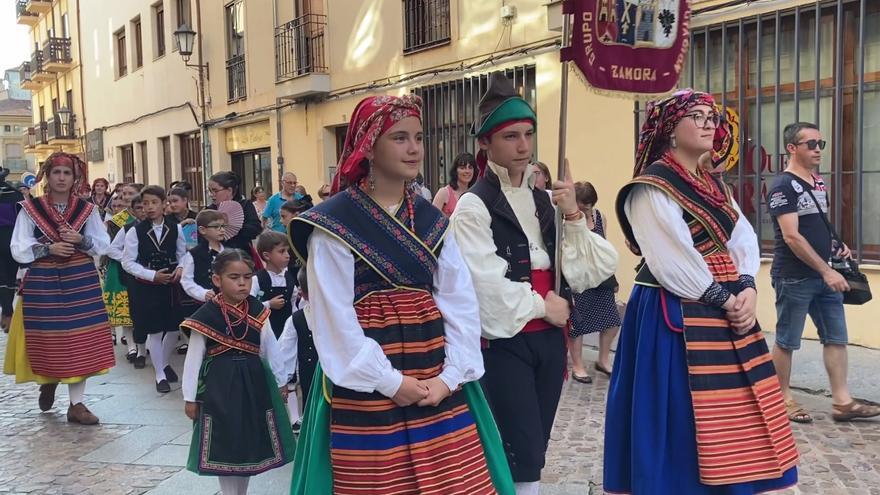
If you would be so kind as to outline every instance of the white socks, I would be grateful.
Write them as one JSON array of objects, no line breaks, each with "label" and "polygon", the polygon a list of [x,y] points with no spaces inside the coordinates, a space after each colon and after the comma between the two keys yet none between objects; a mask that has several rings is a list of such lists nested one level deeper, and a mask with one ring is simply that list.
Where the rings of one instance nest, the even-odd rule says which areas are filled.
[{"label": "white socks", "polygon": [[136,349],[136,345],[133,338],[133,331],[132,327],[126,326],[122,327],[122,335],[126,340],[128,349],[128,353],[130,353]]},{"label": "white socks", "polygon": [[156,384],[166,379],[164,369],[166,365],[166,355],[163,348],[162,337],[162,333],[154,333],[147,336],[146,346],[149,350],[152,362],[155,372],[155,376]]},{"label": "white socks", "polygon": [[170,365],[171,356],[176,352],[179,331],[174,331],[165,333],[165,337],[163,339],[162,344],[164,361],[165,365]]},{"label": "white socks", "polygon": [[220,486],[222,495],[244,495],[247,493],[249,481],[249,477],[225,476],[219,476],[218,479]]},{"label": "white socks", "polygon": [[289,418],[292,424],[298,422],[301,418],[299,410],[298,403],[295,386],[288,385],[289,395],[288,394],[287,405],[289,414]]},{"label": "white socks", "polygon": [[515,483],[515,491],[516,495],[538,495],[539,493],[540,481],[536,481],[534,482],[519,482]]},{"label": "white socks", "polygon": [[71,405],[75,405],[84,401],[85,380],[76,383],[72,383],[68,385],[68,391]]}]

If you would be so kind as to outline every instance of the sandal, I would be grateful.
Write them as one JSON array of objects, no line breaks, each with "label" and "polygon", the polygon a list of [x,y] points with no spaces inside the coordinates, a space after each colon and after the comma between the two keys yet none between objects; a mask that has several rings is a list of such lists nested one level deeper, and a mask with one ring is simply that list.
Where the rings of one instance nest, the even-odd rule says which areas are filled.
[{"label": "sandal", "polygon": [[611,376],[611,371],[606,368],[603,366],[601,366],[597,361],[594,366],[594,369],[598,372],[603,374],[610,378]]},{"label": "sandal", "polygon": [[869,418],[880,416],[880,406],[868,404],[858,400],[852,400],[849,404],[843,405],[833,404],[833,408],[832,419],[838,422]]},{"label": "sandal", "polygon": [[811,415],[793,400],[790,400],[785,402],[786,411],[789,419],[792,422],[804,424],[812,423],[813,419]]},{"label": "sandal", "polygon": [[188,350],[188,344],[181,344],[177,349],[176,351],[178,355],[186,355]]},{"label": "sandal", "polygon": [[576,374],[572,372],[572,378],[576,381],[580,383],[586,384],[590,384],[593,383],[593,378],[588,375],[581,376]]}]

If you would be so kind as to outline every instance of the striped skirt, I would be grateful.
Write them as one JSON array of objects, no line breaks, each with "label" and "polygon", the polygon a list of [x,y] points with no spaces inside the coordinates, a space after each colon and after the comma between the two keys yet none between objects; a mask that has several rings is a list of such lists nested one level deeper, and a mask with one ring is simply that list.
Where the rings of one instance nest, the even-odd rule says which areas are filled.
[{"label": "striped skirt", "polygon": [[[378,393],[363,393],[334,385],[331,406],[331,454],[334,494],[414,494],[475,495],[496,493],[487,466],[481,441],[465,396],[461,391],[455,392],[436,407],[398,406],[390,399]],[[443,321],[431,295],[426,292],[402,289],[371,293],[355,305],[357,316],[366,336],[378,341],[394,367],[407,376],[419,379],[437,377],[442,370],[445,357]]]},{"label": "striped skirt", "polygon": [[99,279],[92,258],[80,252],[76,253],[67,259],[51,256],[37,260],[30,268],[22,286],[23,313],[26,348],[33,372],[47,377],[64,378],[92,375],[115,365],[110,328]]}]

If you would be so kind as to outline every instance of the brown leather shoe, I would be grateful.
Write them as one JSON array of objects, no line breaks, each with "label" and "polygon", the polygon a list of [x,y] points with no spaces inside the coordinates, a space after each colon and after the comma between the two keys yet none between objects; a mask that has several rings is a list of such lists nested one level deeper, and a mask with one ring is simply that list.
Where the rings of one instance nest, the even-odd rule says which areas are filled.
[{"label": "brown leather shoe", "polygon": [[94,425],[99,423],[99,419],[82,403],[78,403],[78,404],[70,406],[67,412],[67,422],[76,423],[83,425]]},{"label": "brown leather shoe", "polygon": [[52,384],[46,384],[40,386],[40,394],[38,399],[38,403],[41,411],[47,411],[53,407],[54,402],[55,398],[55,394],[57,387],[57,382]]}]

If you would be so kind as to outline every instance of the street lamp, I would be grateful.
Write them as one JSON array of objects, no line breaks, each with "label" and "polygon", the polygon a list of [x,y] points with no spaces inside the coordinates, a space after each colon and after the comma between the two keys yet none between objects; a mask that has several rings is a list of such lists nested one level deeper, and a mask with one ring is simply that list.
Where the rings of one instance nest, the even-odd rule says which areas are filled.
[{"label": "street lamp", "polygon": [[[208,61],[203,62],[203,53],[201,39],[198,40],[198,63],[194,64],[189,63],[196,41],[196,33],[188,24],[183,24],[173,33],[178,50],[186,66],[198,69],[199,106],[201,110],[201,122],[198,123],[201,130],[202,165],[204,193],[208,190],[207,184],[210,176],[210,163],[208,155],[209,151],[205,85],[205,81],[210,78]],[[200,1],[196,1],[196,12],[197,24],[201,29]]]},{"label": "street lamp", "polygon": [[185,63],[188,63],[193,52],[193,46],[196,34],[187,24],[182,24],[178,30],[174,32],[174,35],[178,49]]},{"label": "street lamp", "polygon": [[71,111],[66,106],[61,108],[56,112],[56,116],[60,124],[58,131],[58,135],[66,137],[72,135],[70,129]]}]

